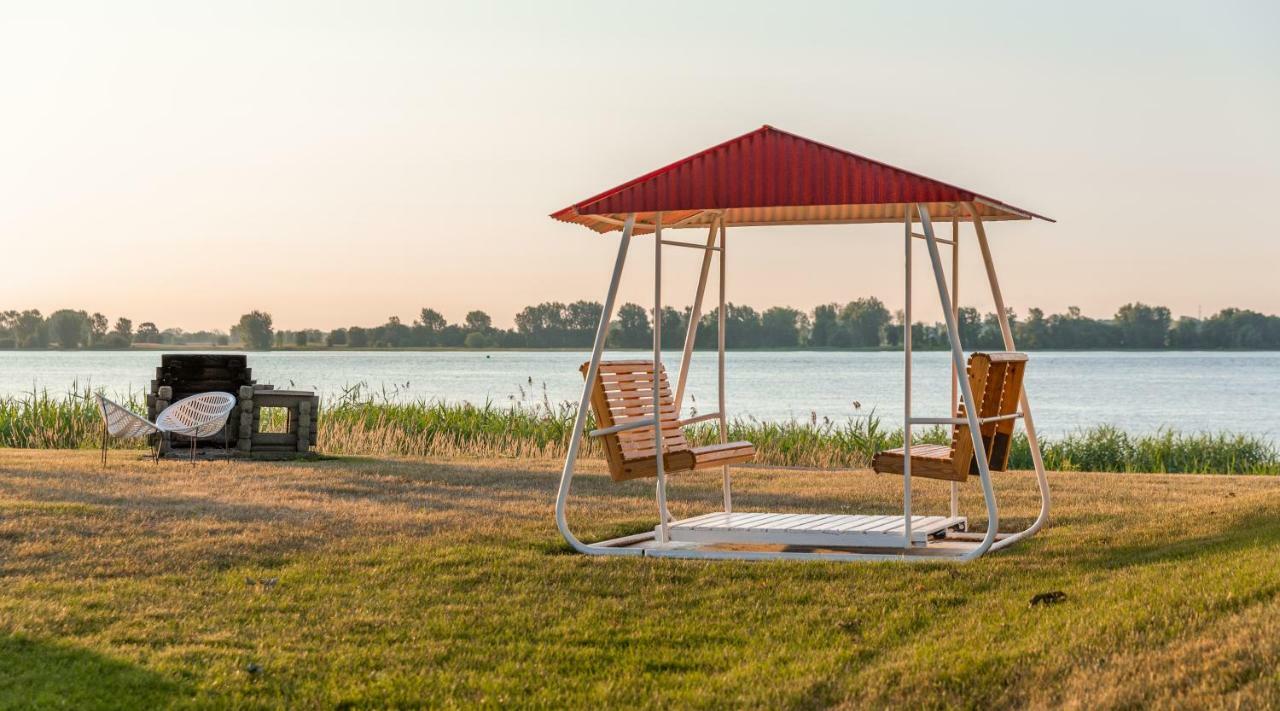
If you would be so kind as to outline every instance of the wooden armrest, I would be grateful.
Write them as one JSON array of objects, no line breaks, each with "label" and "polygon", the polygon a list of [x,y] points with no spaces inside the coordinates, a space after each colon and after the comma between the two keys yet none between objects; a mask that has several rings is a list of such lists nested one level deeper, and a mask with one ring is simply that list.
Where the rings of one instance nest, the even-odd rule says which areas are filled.
[{"label": "wooden armrest", "polygon": [[676,421],[678,426],[683,427],[701,422],[720,418],[721,413],[717,412],[713,412]]}]

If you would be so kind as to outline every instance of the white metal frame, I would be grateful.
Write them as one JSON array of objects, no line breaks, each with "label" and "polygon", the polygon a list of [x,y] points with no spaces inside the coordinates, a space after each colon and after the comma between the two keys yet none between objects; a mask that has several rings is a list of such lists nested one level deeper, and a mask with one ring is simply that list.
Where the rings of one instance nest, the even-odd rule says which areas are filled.
[{"label": "white metal frame", "polygon": [[[848,552],[727,550],[689,541],[671,542],[670,527],[677,524],[668,511],[664,457],[656,457],[656,496],[659,520],[655,530],[591,544],[580,541],[569,528],[566,516],[567,503],[590,402],[591,386],[597,376],[623,270],[637,223],[635,213],[626,217],[615,263],[601,314],[558,491],[555,512],[558,529],[576,551],[597,555],[753,560],[776,559],[861,561],[912,560],[971,560],[1035,534],[1047,523],[1050,509],[1048,482],[1025,389],[1020,394],[1020,413],[999,418],[979,418],[965,370],[965,359],[958,328],[960,223],[952,218],[952,239],[936,238],[928,208],[918,203],[905,209],[904,402],[904,448],[902,548],[852,549]],[[944,545],[913,545],[912,524],[922,518],[913,516],[911,462],[912,428],[920,425],[967,424],[976,452],[984,451],[980,428],[981,423],[1014,417],[1022,418],[1031,451],[1041,502],[1040,512],[1029,528],[1013,533],[998,533],[999,511],[986,458],[976,457],[988,524],[983,534],[948,531]],[[912,249],[915,238],[925,242],[947,328],[952,356],[952,414],[963,402],[965,417],[919,417],[912,414],[911,377]],[[675,395],[677,417],[681,407],[712,259],[717,258],[719,268],[718,319],[718,411],[698,417],[698,421],[717,419],[722,443],[727,441],[725,386],[726,227],[721,213],[709,211],[697,215],[711,220],[705,245],[662,239],[662,213],[656,213],[651,225],[654,239],[654,298],[653,357],[656,374],[661,368],[662,246],[703,249],[703,260],[683,347]],[[982,219],[973,203],[962,203],[958,206],[970,215],[990,286],[1006,351],[1016,350]],[[662,415],[659,403],[659,378],[653,378],[653,417],[626,424],[625,428],[654,426],[655,451],[663,452]],[[728,465],[722,467],[724,514],[732,514],[731,478]],[[950,287],[945,275],[938,243],[952,246]],[[950,519],[958,519],[958,487],[951,483]],[[770,535],[752,532],[753,540],[770,544]],[[619,427],[591,431],[591,437],[619,431]],[[918,217],[922,234],[913,231],[913,212]],[[676,223],[668,228],[707,226]],[[704,515],[686,521],[707,520]]]},{"label": "white metal frame", "polygon": [[228,392],[212,391],[190,396],[173,403],[158,415],[155,424],[167,443],[173,433],[189,438],[190,460],[194,465],[196,445],[199,439],[212,436],[222,431],[224,441],[224,451],[228,450],[229,438],[227,424],[230,414],[237,404],[237,398]]},{"label": "white metal frame", "polygon": [[[146,437],[159,433],[160,429],[153,423],[99,393],[95,394],[103,421],[103,429],[101,447],[101,463],[104,468],[107,464],[107,453],[110,438],[135,439]],[[159,440],[157,439],[151,444],[155,450],[154,460],[158,462]]]}]

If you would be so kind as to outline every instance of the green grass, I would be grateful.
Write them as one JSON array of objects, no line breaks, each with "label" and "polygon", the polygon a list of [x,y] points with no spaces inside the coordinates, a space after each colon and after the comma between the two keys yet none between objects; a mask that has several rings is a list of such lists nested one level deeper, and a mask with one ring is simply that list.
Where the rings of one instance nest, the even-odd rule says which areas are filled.
[{"label": "green grass", "polygon": [[[322,410],[318,426],[319,449],[331,454],[428,456],[437,455],[526,457],[564,457],[576,406],[545,399],[537,406],[454,403],[431,401],[400,403],[357,392],[357,396],[344,398]],[[1136,436],[1105,425],[1041,441],[1046,467],[1063,471],[1280,474],[1280,449],[1264,438],[1244,434],[1164,431]],[[902,445],[902,429],[888,428],[874,416],[838,422],[823,420],[780,422],[734,419],[729,426],[729,440],[748,440],[757,445],[760,463],[804,467],[866,467],[876,451]],[[66,398],[42,394],[0,400],[0,447],[75,448],[100,446],[100,419],[88,393],[73,392]],[[1009,466],[1019,469],[1032,468],[1029,445],[1020,431],[1014,439]],[[715,424],[706,423],[690,428],[690,439],[699,445],[719,441]],[[916,432],[915,442],[949,443],[949,431],[937,427]],[[125,399],[136,412],[145,411],[140,396]],[[114,446],[142,448],[142,442],[114,442]],[[588,443],[584,454],[598,455],[595,444]]]},{"label": "green grass", "polygon": [[[1055,505],[1052,525],[1028,542],[968,564],[755,563],[593,558],[570,553],[551,522],[558,463],[554,460],[354,459],[284,464],[145,462],[137,452],[114,452],[105,471],[91,452],[0,451],[0,708],[240,707],[247,708],[526,707],[770,708],[867,707],[1265,708],[1280,705],[1280,480],[1268,477],[1051,474]],[[741,510],[891,513],[899,506],[900,479],[868,473],[740,468],[734,473]],[[570,522],[586,541],[650,527],[654,522],[651,480],[614,484],[589,460],[575,483]],[[996,475],[1005,528],[1025,527],[1038,508],[1033,477],[1017,472]],[[677,517],[707,511],[719,501],[718,473],[673,477],[670,498]],[[920,510],[946,510],[947,485],[921,480],[913,489]],[[961,504],[971,515],[982,510],[979,489],[965,486]],[[1055,590],[1067,595],[1058,605],[1031,606],[1032,596]]]}]

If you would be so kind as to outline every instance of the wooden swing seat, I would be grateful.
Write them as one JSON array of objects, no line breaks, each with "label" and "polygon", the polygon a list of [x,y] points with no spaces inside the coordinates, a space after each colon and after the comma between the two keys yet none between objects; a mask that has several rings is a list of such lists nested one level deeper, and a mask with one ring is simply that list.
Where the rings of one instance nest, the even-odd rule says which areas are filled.
[{"label": "wooden swing seat", "polygon": [[[600,361],[595,381],[592,385],[590,401],[598,430],[605,430],[652,417],[653,361],[649,360]],[[756,453],[754,445],[746,440],[691,448],[682,429],[689,421],[679,419],[664,366],[659,372],[660,406],[662,421],[664,471],[668,473],[697,470],[752,461]],[[656,476],[657,466],[653,425],[594,435],[602,439],[612,480],[618,481]],[[584,363],[580,370],[586,378],[590,363]]]},{"label": "wooden swing seat", "polygon": [[[1006,471],[1008,462],[1011,442],[1027,359],[1026,354],[1018,352],[975,353],[968,359],[967,372],[979,418],[1006,418],[981,423],[981,432],[989,471]],[[911,449],[911,476],[962,482],[970,475],[978,475],[979,471],[968,424],[953,425],[951,446],[932,444],[913,445]],[[875,472],[904,474],[904,449],[900,447],[879,452],[873,458],[872,467]],[[955,417],[965,418],[965,411],[962,403]]]}]

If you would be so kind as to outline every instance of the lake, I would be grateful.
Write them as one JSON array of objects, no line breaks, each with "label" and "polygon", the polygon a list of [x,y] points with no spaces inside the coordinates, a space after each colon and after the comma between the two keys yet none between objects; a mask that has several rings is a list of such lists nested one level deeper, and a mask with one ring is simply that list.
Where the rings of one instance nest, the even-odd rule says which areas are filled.
[{"label": "lake", "polygon": [[[1055,435],[1091,425],[1110,424],[1135,433],[1171,428],[1187,431],[1226,431],[1258,434],[1280,442],[1280,352],[1032,352],[1025,382],[1040,432]],[[580,396],[582,353],[553,351],[306,351],[249,353],[249,364],[257,382],[316,390],[328,399],[361,382],[379,395],[398,400],[431,399],[505,404],[574,401]],[[896,422],[902,411],[902,353],[884,352],[740,351],[728,353],[727,394],[730,415],[768,420],[865,417],[871,412]],[[64,394],[75,383],[119,395],[146,389],[160,360],[160,351],[84,352],[4,351],[0,353],[0,396],[19,396],[35,389]],[[949,354],[927,351],[914,356],[914,409],[916,414],[945,416],[949,408]],[[715,353],[695,353],[685,411],[709,412],[715,409]],[[642,351],[616,352],[624,358],[646,357]],[[664,357],[668,364],[679,362],[677,352]]]}]

